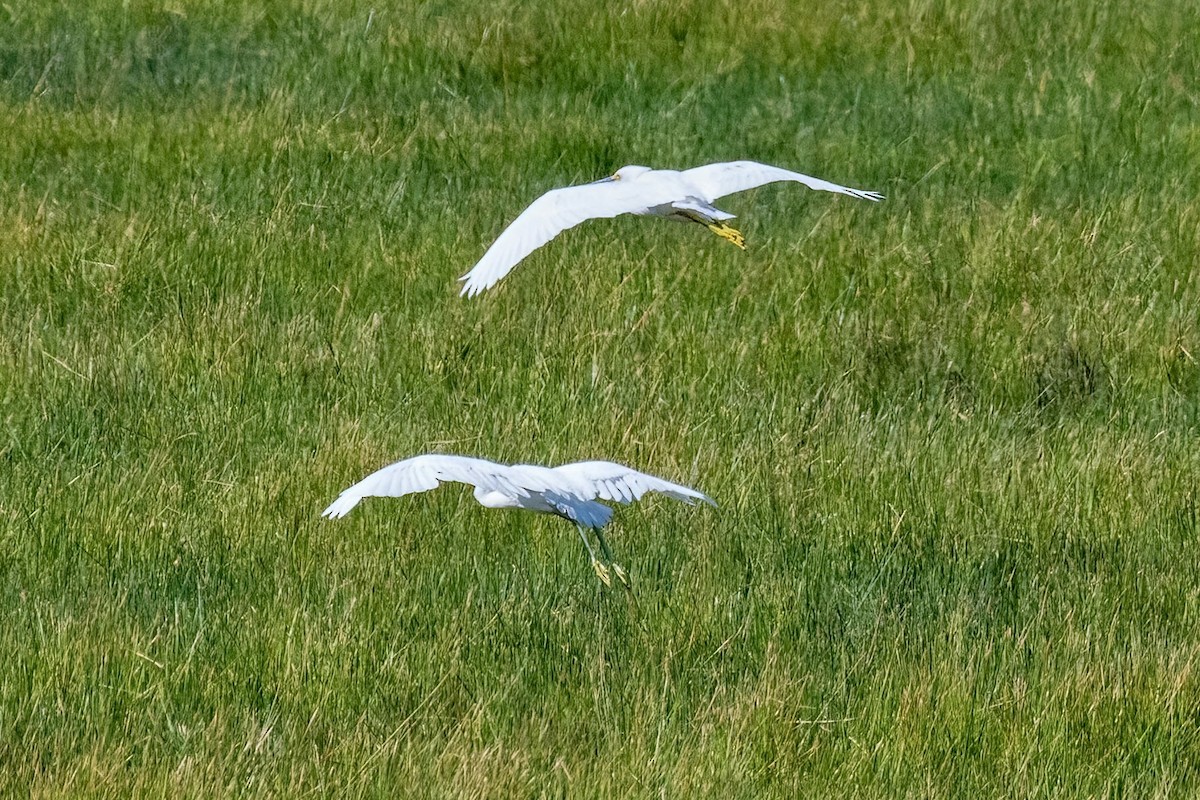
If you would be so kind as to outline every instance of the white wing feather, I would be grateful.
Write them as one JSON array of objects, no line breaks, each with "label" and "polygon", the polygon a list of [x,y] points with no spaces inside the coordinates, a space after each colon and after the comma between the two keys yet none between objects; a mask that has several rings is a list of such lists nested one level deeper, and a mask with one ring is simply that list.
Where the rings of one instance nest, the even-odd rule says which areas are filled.
[{"label": "white wing feather", "polygon": [[648,492],[657,492],[689,504],[699,501],[715,506],[715,502],[704,494],[690,488],[610,462],[590,461],[573,463],[555,467],[553,471],[567,478],[576,492],[580,492],[586,500],[596,498],[627,504],[639,499]]},{"label": "white wing feather", "polygon": [[343,491],[335,501],[322,512],[322,516],[336,519],[346,516],[364,497],[399,497],[436,488],[444,481],[454,481],[504,492],[513,496],[528,497],[528,492],[510,479],[507,466],[481,459],[450,455],[432,454],[418,456],[397,462],[380,469]]},{"label": "white wing feather", "polygon": [[[335,519],[344,517],[365,497],[399,497],[436,488],[444,481],[460,482],[519,498],[538,497],[565,517],[587,527],[600,528],[610,520],[613,510],[595,500],[607,500],[628,504],[650,492],[658,492],[689,504],[699,501],[716,506],[709,497],[690,488],[610,462],[596,461],[572,463],[551,469],[535,465],[508,466],[482,459],[451,455],[429,454],[414,457],[383,467],[345,490],[322,512],[322,516]],[[550,510],[533,505],[534,510]]]},{"label": "white wing feather", "polygon": [[639,212],[674,199],[674,192],[649,190],[632,182],[612,181],[567,187],[550,191],[538,198],[517,217],[501,234],[472,269],[459,279],[465,282],[460,294],[471,298],[494,285],[524,258],[562,232],[590,219],[617,217],[622,214]]},{"label": "white wing feather", "polygon": [[821,179],[752,161],[736,161],[708,165],[686,170],[680,173],[700,189],[704,200],[711,203],[718,198],[774,182],[785,181],[797,182],[816,190],[843,194],[862,199],[877,201],[884,199],[883,195],[876,192],[860,190],[835,184]]}]

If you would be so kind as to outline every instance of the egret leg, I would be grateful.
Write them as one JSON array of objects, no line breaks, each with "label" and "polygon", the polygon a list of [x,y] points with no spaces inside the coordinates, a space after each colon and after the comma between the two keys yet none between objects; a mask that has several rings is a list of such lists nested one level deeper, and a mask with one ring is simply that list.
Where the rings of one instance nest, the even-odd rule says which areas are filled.
[{"label": "egret leg", "polygon": [[597,538],[606,561],[611,562],[614,560],[610,549],[602,534],[601,530],[597,528],[594,532]]},{"label": "egret leg", "polygon": [[[583,526],[577,526],[580,536],[591,559],[591,564],[598,577],[606,587],[611,587],[611,579],[607,568],[596,558],[593,550],[586,536]],[[622,571],[618,573],[619,577],[624,572]],[[603,545],[603,538],[601,542]],[[607,549],[605,545],[604,549]]]},{"label": "egret leg", "polygon": [[602,552],[605,558],[620,581],[627,589],[631,589],[631,583],[625,569],[614,560],[612,553],[600,529],[596,528],[595,533],[601,547]]},{"label": "egret leg", "polygon": [[677,209],[674,213],[678,216],[703,225],[717,235],[729,241],[741,249],[745,250],[745,237],[741,232],[722,221],[701,214],[689,209]]},{"label": "egret leg", "polygon": [[712,221],[705,224],[712,232],[730,242],[742,250],[746,249],[744,236],[741,232],[721,221]]}]

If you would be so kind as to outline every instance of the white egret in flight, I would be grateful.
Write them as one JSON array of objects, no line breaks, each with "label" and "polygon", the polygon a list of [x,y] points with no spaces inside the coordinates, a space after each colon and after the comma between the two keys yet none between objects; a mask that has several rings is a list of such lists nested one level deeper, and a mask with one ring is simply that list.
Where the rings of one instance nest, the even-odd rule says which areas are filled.
[{"label": "white egret in flight", "polygon": [[[412,457],[382,468],[345,490],[322,512],[322,516],[335,519],[345,517],[365,496],[398,497],[435,488],[445,480],[474,485],[474,499],[487,508],[520,508],[559,516],[576,524],[597,576],[607,585],[611,585],[608,565],[625,586],[630,587],[626,571],[615,562],[600,529],[612,518],[613,509],[597,500],[607,500],[627,504],[650,492],[658,492],[691,505],[697,500],[716,506],[713,500],[698,491],[611,462],[595,461],[573,463],[551,468],[533,465],[505,465],[481,459],[454,455],[430,454]],[[598,561],[584,530],[593,530],[608,566]]]},{"label": "white egret in flight", "polygon": [[811,188],[876,201],[884,199],[882,194],[847,187],[795,172],[750,161],[709,164],[684,171],[656,170],[643,166],[625,166],[611,176],[592,183],[551,190],[537,199],[506,228],[474,267],[459,279],[465,282],[461,294],[471,298],[494,285],[524,258],[562,232],[590,219],[615,217],[624,214],[646,215],[700,224],[744,250],[744,236],[725,222],[735,216],[710,205],[718,198],[778,181],[799,182]]}]

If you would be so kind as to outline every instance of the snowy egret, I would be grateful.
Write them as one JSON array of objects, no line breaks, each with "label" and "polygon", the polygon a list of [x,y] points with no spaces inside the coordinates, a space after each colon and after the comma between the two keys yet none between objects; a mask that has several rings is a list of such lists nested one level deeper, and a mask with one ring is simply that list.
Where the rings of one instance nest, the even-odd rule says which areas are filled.
[{"label": "snowy egret", "polygon": [[735,216],[710,205],[717,198],[778,181],[799,182],[815,190],[827,191],[875,201],[884,199],[880,193],[850,188],[799,173],[750,161],[709,164],[684,171],[656,170],[643,166],[625,166],[611,176],[592,183],[551,190],[537,199],[506,228],[474,267],[459,279],[465,283],[460,294],[471,298],[494,285],[524,258],[560,233],[589,219],[609,218],[624,214],[646,215],[700,224],[744,250],[744,236],[725,222]]},{"label": "snowy egret", "polygon": [[[412,457],[382,468],[345,490],[321,514],[333,519],[345,517],[365,496],[399,497],[436,488],[443,481],[456,481],[474,486],[474,498],[487,508],[520,508],[559,516],[576,524],[596,574],[605,585],[611,585],[608,565],[628,589],[629,581],[626,571],[615,562],[600,529],[610,521],[614,510],[596,499],[628,504],[649,492],[658,492],[691,505],[698,500],[715,506],[715,502],[700,492],[611,462],[595,461],[573,463],[551,468],[523,464],[509,466],[481,459],[454,455],[430,454]],[[598,561],[584,529],[594,531],[608,566]]]}]

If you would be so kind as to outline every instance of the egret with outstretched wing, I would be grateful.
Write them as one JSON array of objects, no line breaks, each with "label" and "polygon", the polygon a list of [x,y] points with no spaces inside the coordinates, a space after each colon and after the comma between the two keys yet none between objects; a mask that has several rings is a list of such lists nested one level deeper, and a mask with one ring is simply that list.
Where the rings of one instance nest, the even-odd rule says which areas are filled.
[{"label": "egret with outstretched wing", "polygon": [[[690,488],[610,462],[597,461],[579,462],[552,468],[533,465],[505,465],[482,459],[453,455],[430,454],[412,457],[382,468],[345,490],[322,512],[322,516],[336,519],[346,516],[365,496],[399,497],[436,488],[445,480],[473,485],[475,499],[487,508],[520,508],[559,516],[576,524],[598,577],[610,586],[609,566],[624,585],[629,586],[628,573],[614,560],[600,529],[611,520],[613,509],[598,500],[607,500],[627,504],[639,499],[648,492],[657,492],[689,504],[699,501],[716,506],[709,497]],[[598,561],[584,530],[594,531],[608,565]]]},{"label": "egret with outstretched wing", "polygon": [[875,201],[884,199],[880,193],[850,188],[799,173],[750,161],[711,164],[683,171],[657,170],[642,166],[625,166],[610,177],[591,183],[552,190],[538,198],[504,230],[473,269],[459,279],[464,282],[461,294],[471,298],[494,285],[524,258],[562,232],[590,219],[615,217],[624,214],[644,215],[700,224],[744,250],[744,235],[726,223],[735,216],[712,206],[713,201],[723,196],[779,181],[799,182],[815,190],[832,192]]}]

